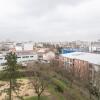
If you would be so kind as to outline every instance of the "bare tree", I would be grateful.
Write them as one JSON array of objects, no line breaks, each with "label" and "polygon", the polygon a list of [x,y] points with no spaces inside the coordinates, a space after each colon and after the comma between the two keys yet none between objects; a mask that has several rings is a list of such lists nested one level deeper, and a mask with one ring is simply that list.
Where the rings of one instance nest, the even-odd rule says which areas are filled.
[{"label": "bare tree", "polygon": [[39,100],[40,100],[40,97],[45,90],[47,86],[47,83],[43,80],[45,79],[41,78],[42,77],[38,75],[40,74],[35,73],[34,76],[34,78],[30,78],[30,82],[34,88],[35,90],[36,95],[37,93],[38,99]]},{"label": "bare tree", "polygon": [[33,88],[34,89],[36,94],[37,94],[38,98],[38,100],[40,100],[40,98],[43,93],[46,89],[48,85],[48,84],[50,81],[50,79],[48,75],[48,66],[44,64],[37,63],[37,65],[36,63],[34,67],[33,65],[33,69],[31,66],[31,71],[32,69],[34,74],[33,77],[29,77],[30,83]]}]

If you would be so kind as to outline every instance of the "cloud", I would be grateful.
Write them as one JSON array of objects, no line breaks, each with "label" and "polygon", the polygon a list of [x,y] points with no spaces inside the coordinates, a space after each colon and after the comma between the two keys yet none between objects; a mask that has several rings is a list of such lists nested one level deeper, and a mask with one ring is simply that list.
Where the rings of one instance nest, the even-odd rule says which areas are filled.
[{"label": "cloud", "polygon": [[33,40],[37,41],[39,40],[44,41],[53,40],[57,41],[62,40],[60,41],[71,40],[80,40],[78,39],[85,40],[95,40],[100,38],[100,27],[99,29],[100,23],[100,5],[99,7],[100,1],[98,0],[8,0],[1,0],[0,3],[0,39],[3,40],[7,38],[9,38],[13,40]]}]

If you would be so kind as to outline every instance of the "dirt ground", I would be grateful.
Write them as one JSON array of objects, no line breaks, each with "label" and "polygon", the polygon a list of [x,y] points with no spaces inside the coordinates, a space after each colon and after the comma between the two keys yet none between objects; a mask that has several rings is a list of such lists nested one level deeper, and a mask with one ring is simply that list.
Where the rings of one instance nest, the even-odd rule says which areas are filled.
[{"label": "dirt ground", "polygon": [[[20,85],[19,90],[17,92],[19,96],[25,97],[32,96],[36,96],[36,94],[32,85],[30,85],[30,81],[27,79],[21,79],[17,80],[17,83],[21,84]],[[9,86],[8,82],[2,81],[0,81],[0,100],[6,100],[7,96],[7,93],[3,92],[3,90],[8,88]],[[16,96],[16,95],[13,91],[12,96],[13,94],[13,99],[15,100],[19,100]],[[50,95],[47,90],[45,91],[44,91],[43,95]],[[2,91],[2,92],[1,93],[1,91]]]}]

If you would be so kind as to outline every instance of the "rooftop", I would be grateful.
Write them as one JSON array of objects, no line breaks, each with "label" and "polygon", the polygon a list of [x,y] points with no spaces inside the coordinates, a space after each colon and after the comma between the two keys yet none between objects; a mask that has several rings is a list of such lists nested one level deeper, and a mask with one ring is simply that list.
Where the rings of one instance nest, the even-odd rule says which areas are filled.
[{"label": "rooftop", "polygon": [[17,56],[26,55],[32,55],[37,54],[35,52],[31,51],[24,51],[20,52],[16,52]]},{"label": "rooftop", "polygon": [[70,58],[75,59],[77,59],[87,61],[90,63],[98,65],[100,65],[100,54],[96,54],[83,52],[71,52],[73,53],[61,54],[61,56]]}]

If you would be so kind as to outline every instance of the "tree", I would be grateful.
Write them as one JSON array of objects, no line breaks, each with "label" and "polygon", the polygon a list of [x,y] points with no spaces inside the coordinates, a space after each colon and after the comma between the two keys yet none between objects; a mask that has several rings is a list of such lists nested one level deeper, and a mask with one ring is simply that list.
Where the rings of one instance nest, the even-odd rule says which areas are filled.
[{"label": "tree", "polygon": [[100,69],[97,70],[99,71],[95,72],[95,75],[92,80],[92,87],[91,85],[92,89],[91,94],[95,96],[98,100],[100,100]]},{"label": "tree", "polygon": [[6,66],[7,66],[4,71],[6,72],[6,76],[8,77],[6,77],[9,82],[9,86],[8,90],[9,100],[12,100],[12,91],[15,90],[15,89],[17,85],[16,80],[18,74],[17,69],[18,69],[17,62],[17,57],[15,53],[10,52],[10,53],[7,54],[5,58],[7,61]]},{"label": "tree", "polygon": [[40,97],[44,91],[46,89],[47,85],[43,78],[37,73],[36,72],[33,79],[31,78],[30,77],[30,82],[34,88],[35,90],[36,95],[37,93],[38,99],[39,100],[40,100]]},{"label": "tree", "polygon": [[60,70],[59,67],[59,61],[58,60],[54,60],[54,59],[50,61],[50,67],[53,71],[58,72]]},{"label": "tree", "polygon": [[96,88],[96,94],[95,94],[98,99],[99,100],[100,100],[100,68],[96,75],[96,84],[95,82],[96,86],[95,84]]},{"label": "tree", "polygon": [[[73,59],[70,65],[69,72],[69,79],[71,83],[70,82],[70,86],[71,88],[75,79],[75,68],[74,59]],[[68,74],[67,73],[67,75],[68,75]]]},{"label": "tree", "polygon": [[97,98],[99,100],[100,100],[100,70],[99,66],[97,66],[94,68],[95,67],[91,64],[89,64],[88,75],[87,76],[87,80],[85,82],[86,88],[88,89],[90,97],[90,100],[92,99],[96,99]]},{"label": "tree", "polygon": [[34,77],[29,77],[30,82],[31,86],[34,88],[36,95],[37,93],[38,100],[40,100],[40,98],[42,94],[46,89],[48,85],[48,84],[50,81],[50,79],[47,72],[48,72],[48,66],[44,64],[36,63],[38,64],[34,64],[36,65],[32,67],[34,68],[30,67],[32,68],[27,67],[31,70],[33,70],[34,75],[32,76]]}]

